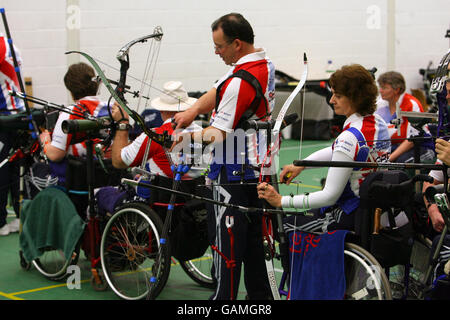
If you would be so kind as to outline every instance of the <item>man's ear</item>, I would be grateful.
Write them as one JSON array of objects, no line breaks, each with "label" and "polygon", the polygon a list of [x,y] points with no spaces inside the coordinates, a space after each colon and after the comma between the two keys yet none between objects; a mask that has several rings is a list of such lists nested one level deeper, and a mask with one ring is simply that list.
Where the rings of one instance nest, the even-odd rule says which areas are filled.
[{"label": "man's ear", "polygon": [[243,43],[242,41],[238,39],[234,39],[232,45],[234,45],[237,51],[238,49],[238,51],[242,50]]}]

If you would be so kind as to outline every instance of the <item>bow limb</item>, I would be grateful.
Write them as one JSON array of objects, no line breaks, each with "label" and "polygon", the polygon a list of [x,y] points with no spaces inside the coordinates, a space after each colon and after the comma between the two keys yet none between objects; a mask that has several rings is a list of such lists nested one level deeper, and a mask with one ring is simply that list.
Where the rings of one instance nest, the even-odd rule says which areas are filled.
[{"label": "bow limb", "polygon": [[[272,231],[272,222],[270,216],[263,215],[263,245],[265,253],[264,257],[268,279],[272,294],[275,300],[280,300],[280,292],[277,286],[274,269],[273,260],[275,250],[274,239],[271,233]],[[286,100],[279,112],[273,129],[269,132],[268,137],[271,141],[273,139],[275,140],[273,144],[269,140],[266,158],[272,159],[272,153],[275,149],[279,150],[280,140],[280,130],[287,111],[297,95],[304,86],[306,82],[308,71],[306,52],[304,55],[304,65],[305,67],[301,79],[293,91]],[[282,260],[282,265],[285,272],[288,272],[289,266],[285,259],[288,254],[288,243],[282,225],[282,215],[285,213],[281,210],[283,213],[276,215],[277,232],[280,244],[280,256]],[[264,180],[269,183],[273,183],[277,179],[271,171],[268,177],[267,174]],[[265,165],[265,158],[261,166],[260,181],[263,176],[263,172]],[[267,204],[264,200],[263,205],[263,209],[267,208]],[[278,186],[276,183],[275,187],[278,192]]]},{"label": "bow limb", "polygon": [[[172,142],[169,136],[157,134],[146,127],[144,120],[135,112],[128,107],[125,102],[123,98],[123,94],[119,94],[113,87],[96,61],[92,57],[87,54],[83,52],[77,51],[70,51],[65,54],[70,54],[75,53],[79,54],[86,58],[91,64],[97,73],[99,77],[111,95],[124,111],[141,127],[145,134],[153,140],[167,148],[171,146]],[[121,74],[121,78],[123,77]]]},{"label": "bow limb", "polygon": [[265,157],[262,162],[260,171],[260,178],[262,177],[266,162],[267,158],[271,159],[274,150],[278,151],[280,143],[280,132],[286,113],[288,110],[294,99],[304,86],[306,83],[308,72],[308,66],[306,53],[305,52],[303,57],[304,63],[304,70],[301,78],[296,87],[291,93],[284,103],[279,112],[276,119],[273,129],[269,130],[269,135],[270,143],[268,143],[268,149]]},{"label": "bow limb", "polygon": [[83,52],[77,51],[69,51],[65,53],[68,54],[76,53],[81,55],[89,61],[95,70],[105,86],[111,95],[115,100],[123,109],[125,111],[131,116],[134,118],[132,112],[132,110],[128,108],[122,97],[120,97],[107,78],[96,61],[90,56],[87,54]]},{"label": "bow limb", "polygon": [[295,89],[293,91],[289,96],[283,105],[279,112],[273,129],[273,133],[274,135],[278,134],[281,128],[282,122],[289,107],[292,103],[293,100],[304,86],[306,82],[308,73],[308,66],[306,53],[304,53],[304,67],[305,67],[301,78]]}]

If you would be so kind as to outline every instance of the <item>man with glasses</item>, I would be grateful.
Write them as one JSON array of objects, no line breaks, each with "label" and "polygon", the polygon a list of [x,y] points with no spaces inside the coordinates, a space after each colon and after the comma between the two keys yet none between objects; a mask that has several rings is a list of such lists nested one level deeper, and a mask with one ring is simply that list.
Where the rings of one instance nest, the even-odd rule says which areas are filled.
[{"label": "man with glasses", "polygon": [[[264,148],[258,139],[258,135],[246,132],[240,136],[245,120],[252,119],[268,120],[274,105],[275,81],[275,68],[263,49],[255,48],[253,30],[249,22],[239,13],[230,13],[216,20],[211,27],[215,53],[220,56],[226,65],[230,65],[231,69],[206,93],[189,109],[173,116],[178,128],[186,127],[200,114],[206,114],[212,111],[210,126],[203,129],[201,137],[198,133],[191,136],[195,139],[214,143],[214,157],[208,177],[213,182],[212,193],[215,200],[253,207],[263,205],[257,194],[255,184],[248,185],[247,182],[258,182],[258,172],[250,165],[257,165]],[[261,213],[244,213],[224,207],[214,206],[209,213],[209,235],[211,244],[217,247],[214,257],[213,275],[219,284],[211,299],[223,300],[236,298],[238,291],[241,267],[243,262],[245,283],[248,299],[271,299],[271,293],[265,267],[262,240],[262,232]],[[227,262],[219,253],[231,259],[234,252],[234,263]],[[237,143],[239,139],[245,143]]]}]

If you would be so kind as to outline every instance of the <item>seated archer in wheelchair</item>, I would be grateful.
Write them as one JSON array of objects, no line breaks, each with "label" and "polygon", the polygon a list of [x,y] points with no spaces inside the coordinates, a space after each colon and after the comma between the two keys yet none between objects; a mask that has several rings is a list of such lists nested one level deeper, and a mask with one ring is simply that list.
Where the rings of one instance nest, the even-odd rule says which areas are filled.
[{"label": "seated archer in wheelchair", "polygon": [[[386,123],[378,116],[374,114],[378,89],[372,76],[366,69],[359,65],[349,65],[337,70],[329,79],[333,95],[330,102],[334,107],[335,114],[347,116],[343,130],[331,146],[318,151],[310,155],[307,160],[377,162],[387,161],[390,150],[390,141]],[[309,233],[319,232],[326,236],[332,234],[337,240],[338,234],[334,230],[346,230],[353,231],[355,227],[355,218],[360,201],[359,196],[359,189],[362,182],[375,169],[361,168],[348,168],[330,167],[323,190],[308,194],[285,196],[278,194],[272,186],[262,182],[258,187],[258,195],[274,207],[283,208],[312,209],[313,216],[306,216],[292,215],[285,219],[284,225],[286,233],[299,230]],[[306,168],[292,165],[286,165],[280,175],[280,181],[284,181],[288,184]],[[338,299],[344,295],[339,291],[334,297],[327,296],[327,298]],[[342,232],[338,242],[342,243],[346,232]],[[323,271],[329,273],[336,273],[332,267]],[[295,242],[301,237],[289,237],[291,242]],[[327,263],[320,264],[326,267]]]},{"label": "seated archer in wheelchair", "polygon": [[[23,209],[22,223],[24,227],[20,242],[24,246],[36,246],[35,238],[47,233],[50,228],[60,228],[64,232],[73,232],[76,224],[77,234],[73,234],[72,244],[76,244],[84,230],[88,215],[87,210],[89,203],[87,168],[87,155],[94,152],[94,147],[105,138],[105,131],[94,136],[84,132],[70,133],[64,133],[62,125],[63,121],[85,119],[86,115],[98,117],[101,110],[106,107],[109,103],[101,101],[97,94],[99,83],[96,79],[94,69],[85,63],[76,63],[69,67],[64,77],[64,82],[75,103],[64,110],[60,110],[53,132],[44,131],[39,137],[41,142],[44,146],[43,151],[48,161],[34,163],[30,171],[31,200]],[[98,160],[94,167],[95,187],[117,184],[123,171],[113,170],[105,156],[104,150],[95,151]],[[37,252],[34,256],[28,255],[26,260],[30,261],[36,258]],[[60,245],[65,242],[61,240],[56,245]],[[46,239],[54,242],[59,239]],[[107,175],[104,168],[109,169]],[[42,221],[48,221],[47,225]],[[46,183],[35,183],[44,181]]]},{"label": "seated archer in wheelchair", "polygon": [[[70,106],[68,112],[60,112],[53,132],[44,131],[40,136],[40,140],[44,146],[43,151],[48,160],[48,164],[51,177],[57,180],[57,185],[70,189],[73,188],[80,193],[87,190],[86,173],[87,140],[91,140],[95,150],[95,154],[98,160],[106,160],[106,164],[110,164],[109,156],[107,148],[100,144],[105,137],[102,132],[93,137],[84,132],[72,133],[65,133],[62,127],[63,121],[83,119],[87,113],[92,116],[99,117],[104,109],[108,107],[108,102],[101,101],[97,95],[99,84],[95,77],[95,73],[92,67],[84,63],[78,63],[70,66],[64,77],[64,82],[74,101],[74,104]],[[117,184],[118,180],[116,176],[111,174],[107,175],[101,170],[96,170],[95,177],[97,182],[97,186]],[[77,197],[76,193],[72,193],[73,201],[77,208],[77,210],[81,215],[87,204],[87,196]],[[106,166],[104,162],[100,162],[102,166]]]},{"label": "seated archer in wheelchair", "polygon": [[[332,146],[320,150],[310,155],[305,160],[378,162],[387,160],[390,149],[390,143],[386,123],[374,113],[376,107],[377,87],[370,73],[360,65],[350,65],[342,68],[334,73],[330,79],[330,83],[333,95],[330,102],[334,107],[335,112],[340,115],[345,115],[346,119],[342,133],[337,137]],[[289,196],[280,196],[271,185],[263,183],[258,186],[259,197],[268,201],[272,206],[282,208],[312,209],[317,208],[314,217],[296,217],[303,220],[299,225],[305,225],[301,229],[305,231],[318,232],[324,232],[339,229],[354,230],[354,214],[359,204],[359,187],[366,176],[375,170],[367,168],[348,168],[330,167],[323,190],[308,194]],[[286,165],[280,175],[280,180],[288,184],[306,168],[292,165]]]}]

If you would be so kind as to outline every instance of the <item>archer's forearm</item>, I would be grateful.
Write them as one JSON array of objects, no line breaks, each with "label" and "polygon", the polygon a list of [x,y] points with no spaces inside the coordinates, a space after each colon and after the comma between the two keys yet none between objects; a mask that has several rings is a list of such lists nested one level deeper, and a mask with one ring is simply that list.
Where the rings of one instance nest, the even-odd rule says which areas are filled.
[{"label": "archer's forearm", "polygon": [[123,161],[121,156],[121,152],[124,147],[128,145],[128,131],[117,131],[113,140],[113,142],[111,147],[111,151],[112,163],[115,168],[123,169],[128,167]]},{"label": "archer's forearm", "polygon": [[63,160],[66,154],[66,151],[60,149],[50,144],[48,144],[44,146],[44,152],[48,159],[55,162],[59,162],[59,161]]},{"label": "archer's forearm", "polygon": [[414,143],[410,141],[406,140],[405,139],[393,153],[392,152],[389,159],[391,162],[396,160],[399,156],[408,151],[414,147]]},{"label": "archer's forearm", "polygon": [[208,126],[210,127],[205,128],[201,131],[192,133],[191,136],[194,142],[199,143],[204,143],[208,144],[213,143],[219,143],[225,140],[227,135],[227,133],[226,132],[216,128],[212,126]]},{"label": "archer's forearm", "polygon": [[198,114],[206,114],[210,112],[214,109],[215,105],[216,97],[216,90],[217,89],[213,88],[199,98],[193,106]]}]

